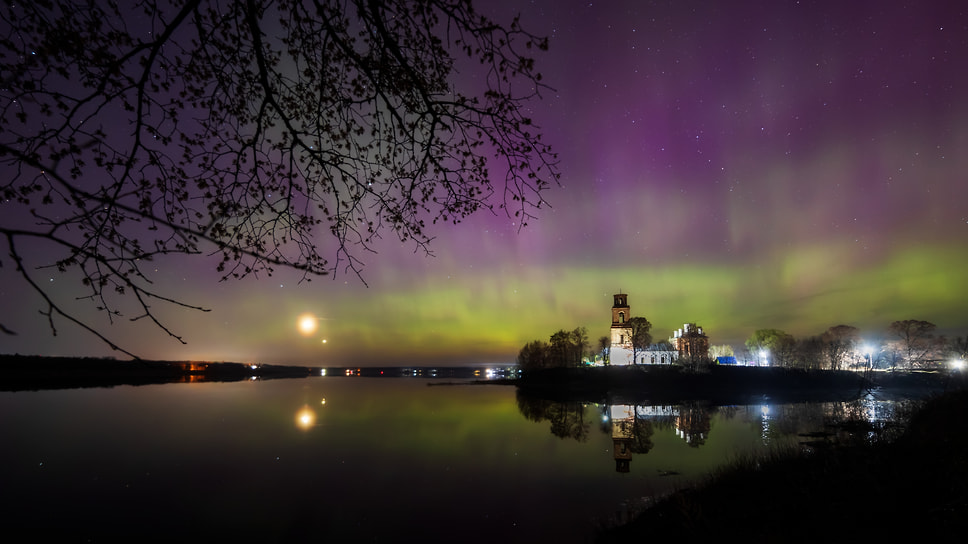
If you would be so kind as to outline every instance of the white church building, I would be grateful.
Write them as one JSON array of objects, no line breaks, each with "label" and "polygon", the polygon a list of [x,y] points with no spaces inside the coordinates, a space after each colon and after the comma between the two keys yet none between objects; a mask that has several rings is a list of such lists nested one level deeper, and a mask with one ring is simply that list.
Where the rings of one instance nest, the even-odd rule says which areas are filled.
[{"label": "white church building", "polygon": [[[613,295],[613,305],[611,310],[612,320],[610,332],[609,364],[619,366],[635,364],[671,364],[678,360],[679,355],[678,351],[664,349],[654,345],[635,353],[632,344],[632,329],[630,324],[631,312],[628,303],[628,295],[623,293]],[[638,360],[633,360],[633,354]]]}]

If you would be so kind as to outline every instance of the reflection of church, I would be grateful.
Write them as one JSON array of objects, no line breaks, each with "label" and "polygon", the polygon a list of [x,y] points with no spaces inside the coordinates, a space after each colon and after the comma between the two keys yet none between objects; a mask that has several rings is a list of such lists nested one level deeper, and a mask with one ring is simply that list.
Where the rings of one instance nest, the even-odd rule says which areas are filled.
[{"label": "reflection of church", "polygon": [[609,417],[613,447],[613,456],[617,473],[629,473],[633,453],[646,454],[653,448],[651,438],[655,428],[653,424],[671,424],[677,418],[678,408],[671,406],[652,406],[608,405],[606,409]]},{"label": "reflection of church", "polygon": [[703,408],[696,406],[681,406],[679,412],[676,422],[676,434],[685,441],[689,446],[697,448],[704,444],[711,427],[711,422],[709,413]]},{"label": "reflection of church", "polygon": [[634,409],[630,406],[620,405],[608,406],[611,416],[612,433],[613,447],[613,456],[615,460],[616,472],[625,473],[630,472],[630,464],[632,457],[631,447],[633,439]]}]

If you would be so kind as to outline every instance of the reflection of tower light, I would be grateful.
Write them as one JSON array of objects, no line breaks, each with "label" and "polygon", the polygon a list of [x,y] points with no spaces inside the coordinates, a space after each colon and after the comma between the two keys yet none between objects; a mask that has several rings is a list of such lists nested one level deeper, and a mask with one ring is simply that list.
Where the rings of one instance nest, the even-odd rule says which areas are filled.
[{"label": "reflection of tower light", "polygon": [[298,427],[304,430],[308,430],[315,426],[316,420],[316,413],[310,409],[308,405],[304,405],[296,414],[295,420]]}]

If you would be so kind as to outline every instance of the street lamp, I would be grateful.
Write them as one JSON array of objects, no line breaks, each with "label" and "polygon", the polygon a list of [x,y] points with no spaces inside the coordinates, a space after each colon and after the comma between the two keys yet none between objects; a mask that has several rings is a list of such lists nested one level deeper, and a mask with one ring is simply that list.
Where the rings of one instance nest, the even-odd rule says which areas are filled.
[{"label": "street lamp", "polygon": [[769,366],[768,355],[769,357],[769,351],[765,349],[761,349],[759,352],[759,355],[762,362],[761,366]]},{"label": "street lamp", "polygon": [[864,354],[866,358],[867,368],[869,369],[873,369],[872,361],[872,357],[873,349],[869,344],[865,344],[863,348]]}]

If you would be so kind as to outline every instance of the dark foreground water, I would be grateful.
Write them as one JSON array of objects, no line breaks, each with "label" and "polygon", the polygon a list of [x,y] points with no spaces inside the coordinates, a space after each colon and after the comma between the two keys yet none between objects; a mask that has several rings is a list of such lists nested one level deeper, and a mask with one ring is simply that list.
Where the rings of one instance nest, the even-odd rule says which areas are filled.
[{"label": "dark foreground water", "polygon": [[54,541],[435,542],[586,542],[594,537],[596,527],[621,519],[649,498],[694,481],[736,457],[794,445],[849,413],[871,419],[889,418],[894,404],[870,402],[712,407],[698,403],[674,406],[610,406],[588,402],[563,404],[519,397],[514,387],[495,385],[428,386],[428,379],[331,377],[226,383],[197,383],[28,392],[0,393],[0,486],[4,499],[0,519],[4,541]]}]

